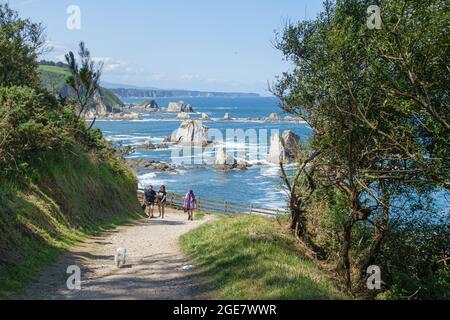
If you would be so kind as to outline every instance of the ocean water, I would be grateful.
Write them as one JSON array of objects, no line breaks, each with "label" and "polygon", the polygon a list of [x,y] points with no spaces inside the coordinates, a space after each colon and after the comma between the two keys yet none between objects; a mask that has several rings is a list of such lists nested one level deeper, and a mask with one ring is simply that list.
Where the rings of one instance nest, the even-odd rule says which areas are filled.
[{"label": "ocean water", "polygon": [[[252,205],[268,208],[283,209],[287,207],[287,195],[280,179],[280,171],[278,165],[268,164],[265,160],[271,135],[286,130],[291,130],[300,135],[301,139],[307,139],[310,134],[310,130],[305,124],[297,123],[232,122],[219,120],[228,112],[232,118],[252,118],[267,117],[272,113],[283,114],[279,108],[277,98],[260,98],[195,98],[183,99],[186,103],[190,103],[196,112],[207,113],[214,121],[204,123],[209,129],[210,134],[214,133],[212,139],[217,143],[224,144],[228,152],[253,163],[259,163],[246,170],[235,170],[227,172],[216,169],[210,165],[205,165],[203,158],[214,157],[215,152],[213,148],[199,157],[193,158],[190,154],[186,155],[174,146],[164,150],[144,150],[137,148],[135,153],[129,156],[130,159],[142,159],[153,160],[176,164],[178,168],[177,173],[140,172],[139,177],[140,188],[151,185],[157,188],[161,185],[166,185],[168,191],[184,194],[191,188],[196,194],[208,198]],[[168,120],[175,115],[154,114],[144,115],[144,120],[128,121],[97,121],[96,126],[101,129],[108,140],[125,145],[138,146],[149,141],[157,145],[170,135],[180,126],[181,122]],[[164,108],[175,99],[156,99],[159,105]],[[230,140],[236,132],[248,134],[245,138]],[[141,102],[142,99],[129,99],[125,102]],[[287,171],[292,171],[294,166],[290,165]]]},{"label": "ocean water", "polygon": [[[158,150],[144,150],[137,148],[135,153],[129,156],[130,159],[143,159],[160,161],[177,165],[177,173],[140,172],[138,176],[140,188],[151,185],[157,188],[161,185],[166,185],[168,191],[184,194],[191,188],[198,195],[212,199],[223,200],[274,209],[285,209],[287,205],[287,194],[280,178],[279,165],[269,164],[265,161],[272,134],[289,130],[296,132],[303,141],[311,135],[310,129],[306,124],[290,122],[271,123],[257,122],[231,122],[221,120],[227,112],[232,118],[262,118],[274,113],[284,116],[278,105],[278,99],[265,97],[263,98],[188,98],[182,99],[193,106],[196,112],[208,114],[214,121],[203,123],[209,128],[209,132],[216,134],[212,138],[220,145],[224,145],[227,151],[238,158],[243,158],[251,163],[261,163],[246,170],[236,170],[225,172],[203,163],[214,156],[214,149],[200,154],[204,157],[193,157],[189,154],[185,155],[182,149],[172,146],[168,149]],[[181,121],[173,121],[174,115],[162,114],[147,114],[143,120],[129,121],[97,121],[96,126],[102,130],[105,137],[113,142],[136,147],[147,142],[159,144],[180,126]],[[450,215],[450,191],[437,191],[433,196],[436,208],[433,212],[439,212],[448,219]],[[235,133],[239,130],[248,135],[243,139],[230,141],[227,131]],[[177,99],[156,99],[159,105],[164,108]],[[126,102],[133,103],[143,102],[143,99],[127,99]],[[295,169],[294,164],[287,166],[288,175]],[[194,119],[200,115],[191,115]]]}]

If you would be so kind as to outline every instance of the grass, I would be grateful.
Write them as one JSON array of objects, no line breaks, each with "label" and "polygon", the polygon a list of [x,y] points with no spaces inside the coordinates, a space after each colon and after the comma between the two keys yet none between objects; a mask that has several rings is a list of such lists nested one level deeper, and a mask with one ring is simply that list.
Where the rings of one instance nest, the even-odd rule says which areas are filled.
[{"label": "grass", "polygon": [[206,216],[207,214],[205,212],[199,211],[195,211],[194,214],[194,221],[199,221],[203,220]]},{"label": "grass", "polygon": [[38,66],[39,71],[49,72],[63,75],[68,77],[69,75],[70,77],[70,71],[69,73],[68,69],[57,66],[41,65]]},{"label": "grass", "polygon": [[91,158],[79,151],[75,158],[61,157],[46,160],[46,168],[42,168],[38,179],[25,179],[21,182],[0,181],[0,298],[7,298],[27,287],[43,270],[57,259],[62,253],[88,237],[138,218],[142,215],[136,195],[136,183],[133,176],[125,167],[120,168],[120,164],[115,163],[116,168],[112,168],[110,163]]},{"label": "grass", "polygon": [[184,252],[191,256],[194,261],[207,276],[212,288],[212,295],[217,299],[246,300],[271,300],[284,299],[288,300],[319,299],[348,299],[346,295],[338,290],[327,274],[317,269],[313,262],[300,256],[294,240],[285,228],[280,227],[276,221],[261,217],[249,216],[240,217],[221,217],[217,220],[206,224],[185,235],[179,240]]}]

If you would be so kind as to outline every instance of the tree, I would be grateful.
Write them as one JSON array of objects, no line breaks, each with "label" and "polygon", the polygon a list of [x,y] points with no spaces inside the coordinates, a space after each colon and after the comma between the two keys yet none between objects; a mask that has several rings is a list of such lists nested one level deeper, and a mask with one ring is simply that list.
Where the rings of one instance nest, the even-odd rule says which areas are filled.
[{"label": "tree", "polygon": [[27,19],[21,19],[16,12],[9,8],[8,4],[0,4],[0,85],[5,86],[23,85],[34,86],[39,86],[39,78],[37,70],[37,63],[36,59],[38,55],[45,51],[45,31],[43,25],[39,23],[34,23]]},{"label": "tree", "polygon": [[[94,100],[95,95],[99,93],[99,83],[102,71],[103,65],[101,62],[97,64],[92,60],[90,53],[82,41],[79,46],[79,54],[81,65],[77,63],[74,53],[71,51],[65,56],[71,75],[67,80],[69,87],[74,91],[77,103],[77,116],[79,120],[84,113],[85,113],[90,106],[94,105],[96,109],[96,104]],[[93,120],[90,127],[92,127],[96,119]]]},{"label": "tree", "polygon": [[[319,154],[313,160],[314,171],[308,173],[308,179],[313,179],[316,193],[331,190],[328,206],[336,208],[339,218],[334,222],[338,225],[340,246],[338,268],[348,289],[352,287],[352,260],[357,266],[360,281],[368,266],[376,262],[389,227],[393,199],[399,200],[410,187],[425,195],[439,187],[448,186],[448,78],[448,43],[448,30],[445,26],[448,6],[443,0],[408,2],[384,1],[381,10],[383,14],[383,30],[369,30],[366,26],[368,8],[373,1],[342,0],[325,2],[325,10],[315,20],[287,25],[281,34],[277,34],[277,47],[294,66],[294,70],[281,76],[272,90],[282,101],[282,107],[285,111],[304,117],[314,132],[309,146]],[[351,257],[355,231],[364,233],[363,239],[370,239],[357,257]],[[305,212],[312,209],[303,198]],[[306,223],[304,237],[311,239]],[[298,187],[296,200],[302,191]],[[427,28],[425,35],[420,31]]]}]

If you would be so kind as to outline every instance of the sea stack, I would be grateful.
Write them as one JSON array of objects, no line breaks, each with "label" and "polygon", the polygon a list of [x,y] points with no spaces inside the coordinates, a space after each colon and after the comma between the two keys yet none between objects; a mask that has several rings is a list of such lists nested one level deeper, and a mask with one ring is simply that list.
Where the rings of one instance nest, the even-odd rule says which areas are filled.
[{"label": "sea stack", "polygon": [[202,121],[198,120],[185,120],[181,125],[173,134],[170,139],[170,142],[176,143],[180,145],[186,145],[205,146],[209,144],[208,135],[208,127],[203,125]]},{"label": "sea stack", "polygon": [[193,107],[189,104],[187,104],[183,101],[178,101],[180,102],[173,102],[169,103],[167,110],[167,112],[179,113],[182,112],[189,113],[193,113],[194,111]]},{"label": "sea stack", "polygon": [[147,100],[139,104],[137,104],[137,106],[146,110],[153,111],[157,111],[160,109],[159,106],[155,100],[151,99],[149,100]]},{"label": "sea stack", "polygon": [[274,113],[273,113],[264,121],[269,122],[275,122],[280,121],[280,118],[278,114]]},{"label": "sea stack", "polygon": [[280,137],[279,133],[277,133],[271,137],[270,147],[269,154],[267,160],[269,163],[278,164],[281,162],[286,163],[292,163],[298,159],[298,154],[297,156],[300,140],[298,135],[292,131],[289,130],[284,132],[282,136]]},{"label": "sea stack", "polygon": [[228,170],[237,169],[244,170],[252,166],[244,160],[240,160],[233,157],[233,156],[226,152],[224,148],[218,148],[217,151],[215,160],[214,164],[216,168],[223,170]]},{"label": "sea stack", "polygon": [[215,166],[221,169],[233,169],[237,164],[237,162],[235,158],[226,152],[224,148],[218,148],[215,160]]},{"label": "sea stack", "polygon": [[187,120],[191,118],[189,114],[184,112],[180,112],[177,116],[176,118],[182,120]]}]

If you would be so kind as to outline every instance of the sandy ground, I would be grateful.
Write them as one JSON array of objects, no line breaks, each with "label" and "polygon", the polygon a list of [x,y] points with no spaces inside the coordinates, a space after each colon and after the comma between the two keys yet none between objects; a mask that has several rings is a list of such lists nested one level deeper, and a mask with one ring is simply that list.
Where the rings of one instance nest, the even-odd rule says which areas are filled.
[{"label": "sandy ground", "polygon": [[[131,300],[138,299],[142,300],[177,299],[183,300],[192,299],[207,299],[207,287],[205,279],[197,272],[195,267],[189,271],[181,270],[184,265],[192,264],[181,252],[177,241],[181,235],[212,219],[207,217],[201,221],[188,222],[187,217],[183,212],[167,208],[166,219],[146,219],[108,232],[98,237],[94,237],[65,254],[52,266],[42,274],[38,281],[17,299],[36,299],[53,300],[72,299],[76,300],[105,299]],[[69,276],[66,272],[69,265],[78,265],[81,269],[81,290],[71,291],[67,289],[66,281]],[[114,259],[115,251],[120,247],[127,248],[128,264],[123,268],[119,269],[115,266]]]}]

